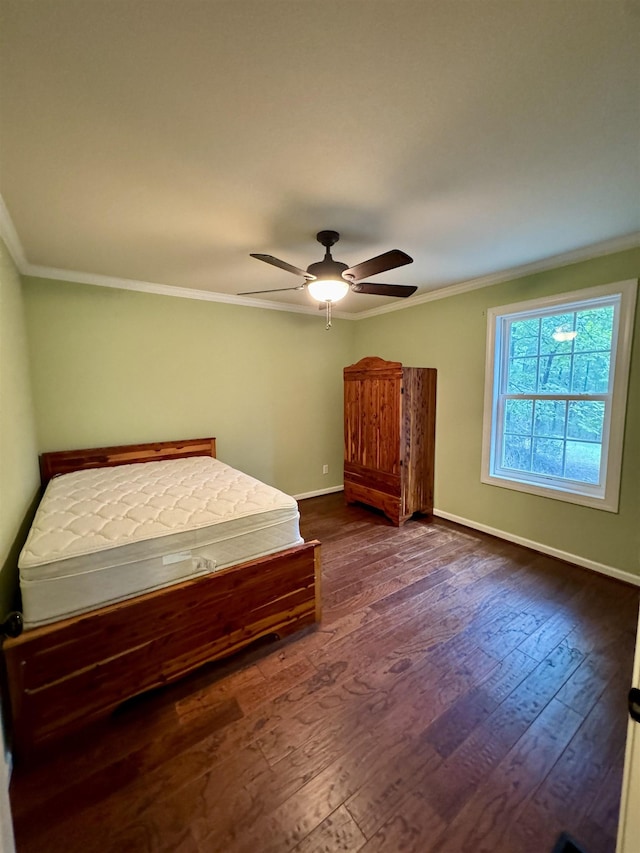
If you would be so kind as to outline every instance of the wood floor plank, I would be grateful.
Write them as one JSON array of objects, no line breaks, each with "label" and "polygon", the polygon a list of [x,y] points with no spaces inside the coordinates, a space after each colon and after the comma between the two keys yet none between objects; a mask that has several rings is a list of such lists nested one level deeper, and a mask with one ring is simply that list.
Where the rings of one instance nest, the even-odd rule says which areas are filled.
[{"label": "wood floor plank", "polygon": [[[426,689],[422,704],[416,699],[410,713],[400,705],[377,709],[382,713],[383,725],[371,726],[376,720],[369,716],[366,726],[357,722],[343,731],[329,730],[306,742],[296,751],[288,755],[247,787],[248,792],[262,799],[263,813],[271,812],[289,797],[302,797],[304,802],[312,800],[319,806],[324,801],[324,811],[328,814],[334,808],[337,794],[345,798],[362,787],[367,781],[388,779],[397,772],[396,765],[406,774],[411,762],[424,762],[425,756],[419,737],[425,711],[429,706]],[[317,820],[322,817],[322,811],[316,811]]]},{"label": "wood floor plank", "polygon": [[487,784],[478,789],[463,807],[438,843],[433,846],[434,853],[513,853],[512,834],[520,813],[537,787],[549,771],[581,723],[581,717],[556,700],[552,700],[541,712],[487,780]]},{"label": "wood floor plank", "polygon": [[394,815],[383,824],[361,849],[362,853],[391,853],[391,851],[403,851],[403,853],[422,853],[426,850],[431,850],[430,839],[439,836],[445,828],[445,824],[419,792],[413,792],[403,801],[401,806]]},{"label": "wood floor plank", "polygon": [[[222,839],[225,849],[239,853],[243,851],[293,849],[304,839],[305,835],[313,833],[330,817],[365,778],[381,773],[389,757],[394,755],[399,743],[405,740],[405,734],[395,734],[385,743],[367,734],[356,747],[343,752],[332,762],[287,797],[280,797],[278,803],[274,797],[282,765],[271,768],[271,778],[260,779],[255,786],[248,786],[248,790],[258,796],[266,789],[261,801],[271,800],[272,808],[264,807],[260,818],[249,828],[235,827],[229,836]],[[266,838],[274,839],[271,847],[267,846]],[[294,764],[284,762],[288,771]],[[205,847],[210,839],[206,838],[202,842]]]},{"label": "wood floor plank", "polygon": [[[370,661],[370,665],[336,686],[313,703],[306,702],[302,709],[293,712],[285,728],[277,723],[261,733],[258,742],[267,760],[273,764],[313,737],[326,736],[328,730],[334,736],[343,736],[351,729],[367,722],[393,705],[404,702],[415,690],[416,683],[435,683],[440,673],[418,652],[411,657],[407,654],[400,657],[394,650],[390,655]],[[345,661],[336,661],[334,665],[336,676],[344,671]],[[282,698],[287,702],[291,694]],[[329,711],[331,724],[327,726]]]},{"label": "wood floor plank", "polygon": [[412,712],[404,711],[404,723],[411,735],[407,743],[388,764],[385,773],[369,777],[347,801],[348,808],[367,837],[371,835],[395,804],[400,801],[410,788],[417,774],[433,774],[441,762],[441,757],[428,740],[429,726],[445,712],[452,707],[459,697],[466,694],[495,668],[496,664],[489,658],[485,658],[484,668],[479,666],[479,660],[475,655],[472,661],[462,662],[446,671],[441,671],[436,686],[417,695],[413,702]]},{"label": "wood floor plank", "polygon": [[623,708],[630,677],[639,589],[441,519],[419,518],[395,529],[383,516],[358,505],[346,506],[340,494],[300,501],[302,535],[322,540],[325,611],[321,625],[274,643],[263,643],[126,705],[114,717],[49,750],[30,765],[14,768],[11,790],[18,853],[143,853],[332,853],[336,851],[447,853],[548,853],[561,830],[570,831],[592,853],[613,853],[626,722]]},{"label": "wood floor plank", "polygon": [[505,657],[486,679],[473,689],[463,695],[444,713],[437,718],[427,731],[427,739],[444,759],[448,757],[464,742],[474,729],[490,715],[508,695],[514,691],[536,665],[534,661],[516,649]]},{"label": "wood floor plank", "polygon": [[292,688],[302,680],[312,679],[318,675],[318,670],[307,656],[301,656],[291,662],[289,666],[281,668],[268,679],[264,678],[264,683],[257,683],[246,689],[236,694],[236,699],[243,712],[247,714],[253,711],[271,699],[279,696],[284,692]]},{"label": "wood floor plank", "polygon": [[[107,791],[96,785],[93,776],[83,780],[82,785],[65,789],[66,799],[60,795],[47,802],[38,815],[40,823],[36,825],[22,822],[16,826],[16,833],[20,840],[18,847],[27,850],[64,850],[70,853],[91,853],[108,850],[138,849],[118,845],[131,835],[139,837],[146,833],[154,840],[148,849],[161,849],[160,838],[171,850],[170,843],[179,843],[186,827],[193,836],[204,820],[212,820],[222,825],[231,816],[245,817],[252,805],[244,787],[266,763],[258,750],[246,749],[212,768],[210,753],[211,739],[186,753],[175,756],[152,771],[143,772],[125,781],[111,776],[112,768],[101,772]],[[119,828],[119,835],[111,834],[106,838],[99,828],[112,825]],[[78,822],[77,809],[78,800],[83,803],[82,820]],[[237,785],[227,786],[221,780],[232,777],[237,780]],[[83,795],[83,791],[91,791],[91,796]],[[96,789],[102,796],[94,798]]]},{"label": "wood floor plank", "polygon": [[332,620],[330,624],[323,622],[318,626],[304,631],[297,635],[290,635],[280,641],[273,644],[273,648],[265,647],[263,655],[257,666],[265,678],[271,678],[275,676],[285,667],[289,667],[292,662],[303,656],[310,655],[322,648],[340,640],[380,617],[372,610],[366,606],[356,610],[346,612],[341,618]]},{"label": "wood floor plank", "polygon": [[390,816],[396,813],[397,807],[413,789],[417,778],[431,775],[441,763],[442,759],[424,737],[418,736],[413,738],[388,761],[382,775],[369,777],[346,802],[347,807],[366,837],[373,837]]},{"label": "wood floor plank", "polygon": [[[108,765],[109,771],[108,775],[99,767],[92,770],[88,769],[78,778],[71,776],[64,787],[47,775],[42,783],[34,772],[36,786],[31,786],[30,777],[17,775],[13,789],[14,804],[13,813],[17,832],[29,833],[33,828],[30,818],[32,803],[37,802],[42,821],[60,820],[75,809],[75,799],[80,799],[85,807],[102,802],[115,789],[119,789],[150,775],[158,768],[165,770],[169,761],[187,752],[191,759],[200,757],[192,748],[206,738],[235,720],[239,720],[242,714],[235,700],[228,700],[224,703],[211,706],[191,725],[183,726],[178,721],[163,731],[163,737],[149,741],[142,736],[138,748],[130,749],[125,756],[111,758]],[[184,761],[182,770],[186,769],[190,762]]]},{"label": "wood floor plank", "polygon": [[[610,786],[615,798],[619,799],[622,766],[619,757],[624,747],[624,734],[620,729],[609,727],[607,721],[625,706],[626,693],[624,677],[617,670],[610,679],[598,702],[585,706],[583,722],[564,752],[534,796],[534,801],[540,811],[544,812],[548,822],[570,818],[574,824],[579,823],[583,816],[595,814],[602,799],[600,791],[604,779],[612,767],[617,775]],[[613,828],[609,823],[605,827],[610,834]],[[576,786],[576,779],[580,779],[580,784]]]},{"label": "wood floor plank", "polygon": [[340,853],[355,853],[360,849],[366,840],[345,807],[341,806],[329,816],[314,830],[294,848],[295,853]]},{"label": "wood floor plank", "polygon": [[536,660],[541,661],[561,642],[569,635],[575,626],[575,622],[563,607],[549,618],[543,621],[538,628],[522,641],[519,645],[520,650]]},{"label": "wood floor plank", "polygon": [[469,737],[460,745],[434,774],[427,796],[438,812],[445,819],[452,820],[474,791],[481,787],[495,769],[542,712],[564,682],[575,669],[581,659],[566,647],[559,647],[544,661],[537,665],[482,723],[473,729]]}]

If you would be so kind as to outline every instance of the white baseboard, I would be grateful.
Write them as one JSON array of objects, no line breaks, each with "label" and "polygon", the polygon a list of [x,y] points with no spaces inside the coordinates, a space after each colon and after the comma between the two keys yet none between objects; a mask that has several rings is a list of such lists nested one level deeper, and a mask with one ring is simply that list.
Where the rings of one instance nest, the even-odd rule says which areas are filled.
[{"label": "white baseboard", "polygon": [[341,483],[341,485],[329,487],[324,489],[309,492],[295,495],[293,496],[296,500],[300,500],[329,494],[338,492],[343,491],[344,487]]},{"label": "white baseboard", "polygon": [[[530,549],[579,566],[636,586],[640,586],[640,576],[611,566],[534,541],[442,510],[434,508],[433,515],[514,543]],[[344,489],[344,485],[340,485],[293,496],[298,500],[315,497],[338,492]]]},{"label": "white baseboard", "polygon": [[636,586],[640,586],[640,576],[614,567],[537,542],[447,512],[436,508],[433,514],[444,519],[466,526],[497,537],[579,566],[614,578]]}]

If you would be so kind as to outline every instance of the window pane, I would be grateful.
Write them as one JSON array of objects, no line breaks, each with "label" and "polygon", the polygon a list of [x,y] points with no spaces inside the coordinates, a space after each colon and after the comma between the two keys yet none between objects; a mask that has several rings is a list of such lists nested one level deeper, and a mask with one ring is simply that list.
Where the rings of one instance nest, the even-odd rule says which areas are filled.
[{"label": "window pane", "polygon": [[563,401],[549,401],[537,400],[535,404],[535,410],[534,433],[537,436],[548,437],[560,437],[564,438],[565,432],[566,410],[566,403]]},{"label": "window pane", "polygon": [[533,407],[533,401],[525,400],[507,400],[505,406],[505,432],[529,435],[531,434]]},{"label": "window pane", "polygon": [[576,326],[577,334],[574,345],[576,352],[593,351],[607,351],[611,350],[614,313],[613,305],[578,312],[576,318]]},{"label": "window pane", "polygon": [[482,482],[617,512],[624,419],[624,394],[629,374],[631,326],[638,285],[632,280],[549,296],[543,296],[487,310],[488,347],[493,346],[493,364],[487,350],[482,466]]},{"label": "window pane", "polygon": [[568,353],[572,351],[573,345],[575,314],[571,312],[546,317],[542,319],[541,328],[540,353],[545,354]]},{"label": "window pane", "polygon": [[504,439],[503,456],[503,467],[518,470],[527,471],[531,471],[531,439],[527,437],[512,435],[506,435]]},{"label": "window pane", "polygon": [[572,441],[568,441],[566,451],[566,460],[565,477],[591,484],[599,483],[600,477],[601,445]]},{"label": "window pane", "polygon": [[602,441],[602,436],[605,408],[604,402],[596,401],[573,401],[569,403],[567,437],[595,441]]},{"label": "window pane", "polygon": [[540,358],[539,380],[538,389],[539,393],[569,393],[571,377],[571,365],[572,357],[569,355],[548,355]]},{"label": "window pane", "polygon": [[539,319],[535,318],[513,322],[510,327],[510,357],[519,357],[531,355],[537,355],[538,351]]},{"label": "window pane", "polygon": [[575,354],[574,359],[574,368],[571,392],[576,394],[583,393],[607,393],[609,384],[610,360],[610,353],[597,353],[595,354]]},{"label": "window pane", "polygon": [[534,473],[555,476],[562,476],[563,464],[563,449],[564,442],[561,440],[536,438],[534,441],[533,458],[533,464],[532,469]]},{"label": "window pane", "polygon": [[507,385],[507,393],[531,393],[536,391],[537,371],[537,366],[538,362],[537,358],[514,358],[509,360],[509,373]]}]

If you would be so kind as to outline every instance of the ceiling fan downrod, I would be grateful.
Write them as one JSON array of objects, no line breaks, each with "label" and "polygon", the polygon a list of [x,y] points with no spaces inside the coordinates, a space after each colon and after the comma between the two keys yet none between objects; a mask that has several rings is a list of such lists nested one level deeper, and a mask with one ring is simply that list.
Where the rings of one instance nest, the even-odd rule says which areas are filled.
[{"label": "ceiling fan downrod", "polygon": [[339,232],[331,230],[323,230],[318,232],[316,236],[317,241],[326,248],[326,256],[330,256],[330,248],[337,243],[340,237]]}]

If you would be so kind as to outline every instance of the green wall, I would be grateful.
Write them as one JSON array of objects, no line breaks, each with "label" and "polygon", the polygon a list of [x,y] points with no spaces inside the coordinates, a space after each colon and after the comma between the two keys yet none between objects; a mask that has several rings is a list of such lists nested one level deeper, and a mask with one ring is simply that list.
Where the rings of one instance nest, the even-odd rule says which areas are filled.
[{"label": "green wall", "polygon": [[39,492],[39,478],[34,418],[29,377],[26,332],[20,278],[4,244],[0,239],[0,619],[13,605],[13,598],[17,581],[17,554],[22,544],[25,525],[30,522],[32,506]]},{"label": "green wall", "polygon": [[374,355],[411,365],[438,368],[435,507],[440,511],[640,576],[640,299],[637,308],[626,425],[620,507],[615,514],[480,483],[487,309],[532,298],[638,277],[640,273],[640,248],[583,262],[371,318],[355,323],[355,357]]},{"label": "green wall", "polygon": [[[14,606],[14,596],[17,584],[17,557],[31,519],[32,511],[39,489],[39,479],[35,430],[30,388],[24,314],[20,279],[4,243],[0,239],[0,619]],[[8,796],[9,769],[2,713],[0,707],[0,849],[9,853],[15,849]]]},{"label": "green wall", "polygon": [[[216,434],[220,459],[295,495],[336,487],[342,482],[342,367],[366,355],[376,355],[414,366],[433,366],[439,370],[436,457],[436,508],[446,514],[622,571],[640,575],[640,348],[637,340],[632,358],[620,506],[615,514],[480,483],[487,308],[639,276],[640,249],[614,254],[354,322],[337,320],[330,332],[319,317],[32,278],[25,280],[25,298],[39,449],[47,450]],[[322,464],[329,464],[330,475],[322,475]]]},{"label": "green wall", "polygon": [[[26,277],[25,292],[39,447],[42,451],[216,435],[219,459],[292,494],[301,494],[342,484],[342,368],[351,358],[352,322],[336,320],[328,332],[322,316],[262,309]],[[322,465],[329,464],[329,475],[322,475]]]}]

